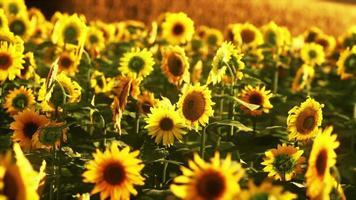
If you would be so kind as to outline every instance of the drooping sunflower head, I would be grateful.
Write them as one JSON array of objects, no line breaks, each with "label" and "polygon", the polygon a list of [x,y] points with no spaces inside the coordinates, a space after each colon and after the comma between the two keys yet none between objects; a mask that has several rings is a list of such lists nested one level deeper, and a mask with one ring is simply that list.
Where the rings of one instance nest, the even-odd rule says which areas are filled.
[{"label": "drooping sunflower head", "polygon": [[302,141],[304,140],[308,140],[312,138],[317,134],[319,126],[321,126],[322,120],[322,109],[323,105],[311,98],[309,98],[304,102],[300,104],[302,105],[293,107],[288,113],[287,124],[287,129],[289,133],[289,138],[290,140],[294,139]]},{"label": "drooping sunflower head", "polygon": [[295,175],[301,173],[302,171],[301,165],[305,159],[302,155],[304,150],[299,150],[299,148],[284,144],[282,145],[278,145],[276,149],[272,149],[265,152],[265,158],[261,165],[265,165],[263,171],[268,172],[268,176],[278,180],[290,181]]},{"label": "drooping sunflower head", "polygon": [[20,87],[20,88],[10,91],[8,95],[6,96],[5,100],[5,104],[4,106],[7,112],[12,115],[16,115],[19,111],[20,112],[26,108],[31,108],[35,103],[35,99],[31,89],[27,89],[23,86]]},{"label": "drooping sunflower head", "polygon": [[135,185],[144,185],[144,179],[140,173],[144,166],[141,160],[137,158],[139,154],[139,151],[130,152],[129,146],[119,150],[117,144],[113,143],[110,148],[107,148],[104,153],[98,150],[93,154],[93,160],[89,161],[86,166],[86,170],[83,174],[84,182],[88,183],[92,183],[96,184],[92,192],[93,193],[100,193],[100,198],[103,199],[109,198],[114,199],[130,199],[130,194],[137,195],[137,192],[134,188]]},{"label": "drooping sunflower head", "polygon": [[61,46],[67,43],[76,45],[83,46],[85,42],[87,33],[87,27],[85,23],[85,19],[84,19],[76,14],[70,16],[64,15],[60,16],[55,24],[53,31],[52,38],[53,43],[57,44]]},{"label": "drooping sunflower head", "polygon": [[[336,161],[336,156],[335,149],[339,146],[339,142],[336,140],[337,136],[336,134],[332,134],[334,128],[328,127],[321,131],[320,128],[318,134],[313,143],[313,144],[308,163],[308,168],[306,174],[307,195],[311,198],[319,197],[319,195],[328,196],[331,191],[333,186],[333,182],[332,177],[330,173],[330,168],[335,165]],[[321,199],[326,199],[325,197]]]},{"label": "drooping sunflower head", "polygon": [[10,128],[14,131],[12,138],[13,142],[18,142],[22,148],[22,149],[27,150],[26,151],[31,149],[33,147],[32,143],[32,139],[34,135],[35,134],[39,131],[41,127],[49,123],[49,119],[47,119],[47,117],[29,109],[26,109],[21,112],[20,112],[14,117],[15,121],[10,124]]},{"label": "drooping sunflower head", "polygon": [[167,13],[164,21],[162,24],[162,37],[167,40],[170,44],[180,44],[188,42],[192,39],[194,32],[194,23],[185,13],[179,12],[181,13]]},{"label": "drooping sunflower head", "polygon": [[342,80],[346,79],[355,78],[356,76],[356,46],[353,46],[352,49],[347,49],[342,52],[337,62],[337,68],[338,66],[337,72],[338,76],[339,74]]},{"label": "drooping sunflower head", "polygon": [[[113,95],[119,97],[124,93],[122,92],[127,90],[127,97],[129,95],[131,95],[132,98],[137,100],[138,96],[140,93],[140,86],[142,79],[137,78],[133,78],[129,76],[118,76],[117,78],[116,76],[113,86],[110,86],[110,90],[111,88]],[[126,95],[126,94],[124,95],[125,97]],[[122,101],[122,99],[119,100]]]},{"label": "drooping sunflower head", "polygon": [[105,40],[104,35],[101,29],[100,29],[95,26],[90,26],[88,30],[87,37],[86,41],[85,46],[87,50],[92,50],[92,49],[97,51],[98,52],[102,51],[105,47]]},{"label": "drooping sunflower head", "polygon": [[8,24],[8,20],[6,15],[3,9],[1,7],[0,9],[0,30],[3,31],[8,31],[9,29]]},{"label": "drooping sunflower head", "polygon": [[270,90],[266,90],[265,86],[262,87],[258,86],[254,87],[250,85],[248,85],[241,91],[240,96],[240,98],[244,101],[251,104],[259,105],[259,108],[255,110],[251,110],[248,108],[242,105],[241,108],[243,110],[249,114],[253,116],[256,116],[261,115],[264,113],[268,113],[271,108],[272,110],[273,106],[270,102],[270,98],[272,97],[272,94]]},{"label": "drooping sunflower head", "polygon": [[23,65],[22,63],[23,68],[21,69],[20,78],[26,80],[28,80],[34,76],[36,72],[35,71],[36,67],[37,69],[37,64],[36,64],[34,56],[32,52],[27,52],[24,56],[23,61],[24,59]]},{"label": "drooping sunflower head", "polygon": [[181,167],[182,174],[174,179],[174,183],[170,187],[171,192],[176,196],[182,199],[188,200],[219,199],[232,199],[240,191],[239,180],[244,176],[244,170],[239,163],[231,160],[231,156],[227,155],[226,159],[221,159],[219,153],[215,153],[214,157],[208,162],[206,162],[200,158],[197,154],[194,155],[194,159],[189,161],[189,168]]},{"label": "drooping sunflower head", "polygon": [[324,51],[323,46],[320,45],[315,43],[306,43],[302,48],[300,52],[300,55],[304,63],[314,66],[323,64],[325,61],[325,55]]},{"label": "drooping sunflower head", "polygon": [[23,61],[23,55],[22,53],[17,51],[15,46],[6,42],[0,42],[0,82],[5,80],[7,79],[12,80],[16,77],[14,76],[19,76],[23,67],[22,65]]},{"label": "drooping sunflower head", "polygon": [[302,90],[306,87],[310,87],[310,85],[313,79],[314,79],[315,71],[314,67],[306,64],[303,64],[298,70],[292,83],[292,88],[291,88],[293,92],[298,92]]},{"label": "drooping sunflower head", "polygon": [[241,24],[235,25],[233,30],[234,40],[238,45],[242,45],[248,47],[255,47],[262,44],[263,42],[263,37],[259,29],[257,28],[252,24],[248,23],[243,23],[245,24]]},{"label": "drooping sunflower head", "polygon": [[208,123],[209,117],[213,116],[214,111],[213,111],[212,107],[215,103],[211,99],[211,91],[205,85],[201,87],[200,83],[195,85],[187,85],[183,88],[183,92],[179,99],[178,104],[179,111],[185,122],[186,126],[190,129],[194,128],[196,131],[199,127],[199,124],[203,126]]},{"label": "drooping sunflower head", "polygon": [[[72,103],[79,102],[79,101],[81,97],[81,88],[79,84],[76,81],[72,80],[67,76],[63,73],[60,73],[56,78],[57,82],[62,86],[57,86],[59,90],[59,87],[62,87],[65,93],[66,98],[66,102]],[[51,98],[56,98],[61,96],[60,94],[56,94],[57,92],[59,93],[63,92],[55,89],[57,89],[56,86],[54,86],[52,95],[55,95]]]},{"label": "drooping sunflower head", "polygon": [[174,145],[174,140],[176,139],[179,141],[181,141],[183,135],[187,132],[183,130],[184,126],[184,122],[182,118],[177,111],[175,106],[171,104],[170,100],[166,98],[165,98],[156,105],[157,106],[150,108],[150,112],[145,120],[147,124],[145,127],[148,131],[148,135],[155,139],[155,143],[159,144],[161,143],[166,146]]},{"label": "drooping sunflower head", "polygon": [[184,49],[178,46],[167,46],[163,51],[162,56],[163,56],[161,68],[164,74],[167,78],[169,82],[176,85],[180,85],[183,81],[187,83],[189,83],[190,76],[189,75],[189,65],[188,58],[186,57]]},{"label": "drooping sunflower head", "polygon": [[152,53],[146,49],[141,50],[137,48],[137,49],[133,48],[130,52],[126,52],[122,57],[120,60],[120,65],[119,70],[122,74],[133,77],[134,78],[142,78],[150,74],[153,69],[154,61]]},{"label": "drooping sunflower head", "polygon": [[143,91],[138,97],[137,101],[137,105],[138,109],[142,114],[146,115],[151,112],[151,108],[155,106],[158,102],[157,98],[156,100],[153,93],[147,91]]},{"label": "drooping sunflower head", "polygon": [[32,35],[33,29],[34,28],[33,25],[28,18],[27,13],[22,13],[15,16],[10,17],[9,20],[9,27],[10,31],[14,33],[15,35],[19,36],[25,40],[26,40]]}]

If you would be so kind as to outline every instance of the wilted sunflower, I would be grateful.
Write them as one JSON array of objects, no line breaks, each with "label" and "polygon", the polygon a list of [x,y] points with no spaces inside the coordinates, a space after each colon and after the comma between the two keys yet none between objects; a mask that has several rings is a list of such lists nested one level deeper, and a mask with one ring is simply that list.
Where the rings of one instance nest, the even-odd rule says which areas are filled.
[{"label": "wilted sunflower", "polygon": [[128,94],[126,95],[131,95],[131,97],[137,100],[138,96],[140,93],[140,86],[142,79],[138,78],[134,78],[127,76],[117,76],[114,81],[113,83],[108,83],[110,84],[109,86],[115,96],[119,97],[121,96],[123,91],[127,89],[125,88],[128,87]]},{"label": "wilted sunflower", "polygon": [[194,33],[194,23],[185,13],[181,12],[179,13],[167,13],[164,21],[162,24],[162,37],[167,40],[170,44],[180,44],[185,43],[191,41],[192,38]]},{"label": "wilted sunflower", "polygon": [[265,152],[265,156],[264,161],[260,164],[265,165],[263,171],[268,173],[268,177],[272,177],[277,180],[289,181],[297,174],[302,172],[301,164],[306,160],[302,155],[304,151],[299,149],[298,147],[294,147],[289,145],[284,144],[282,145],[278,145],[276,149],[272,149]]},{"label": "wilted sunflower", "polygon": [[0,82],[4,81],[7,79],[12,80],[16,77],[14,76],[19,76],[23,67],[22,65],[23,61],[23,55],[22,53],[17,51],[15,46],[6,42],[0,42]]},{"label": "wilted sunflower", "polygon": [[138,96],[137,101],[137,105],[139,112],[146,115],[147,114],[151,112],[150,109],[155,106],[158,102],[158,100],[156,100],[153,93],[145,91],[144,91]]},{"label": "wilted sunflower", "polygon": [[16,161],[14,164],[12,161],[11,155],[10,153],[0,156],[0,199],[13,200],[39,200],[40,198],[37,192],[40,182],[45,176],[45,171],[46,164],[44,160],[39,172],[34,171],[34,170],[30,163],[25,156],[17,143],[14,143],[13,148],[15,155]]},{"label": "wilted sunflower", "polygon": [[33,29],[33,25],[28,18],[27,13],[28,12],[23,12],[25,13],[21,13],[15,16],[10,17],[9,20],[9,27],[10,31],[14,33],[15,35],[19,36],[25,40],[26,40],[32,35]]},{"label": "wilted sunflower", "polygon": [[67,140],[67,133],[68,129],[65,124],[66,123],[60,122],[51,122],[41,127],[41,129],[34,134],[32,138],[32,142],[33,148],[38,149],[45,149],[49,151],[55,147],[57,150],[60,146],[61,142],[66,142]]},{"label": "wilted sunflower", "polygon": [[265,181],[259,186],[255,185],[251,179],[248,183],[248,190],[242,190],[238,196],[237,195],[237,200],[257,200],[261,199],[266,200],[293,200],[297,198],[297,195],[292,193],[288,191],[284,191],[283,187],[279,186],[274,186],[270,183],[272,182]]},{"label": "wilted sunflower", "polygon": [[155,143],[159,144],[161,143],[166,146],[174,145],[174,138],[181,142],[182,136],[187,133],[183,130],[184,126],[184,122],[176,109],[175,105],[172,105],[169,99],[165,98],[157,104],[157,106],[150,108],[151,114],[150,112],[145,120],[147,124],[145,127],[148,131],[148,135],[155,139]]},{"label": "wilted sunflower", "polygon": [[0,1],[3,3],[3,7],[5,11],[5,12],[8,16],[12,16],[16,15],[20,13],[27,12],[27,7],[26,9],[25,1],[23,0],[6,0],[4,1]]},{"label": "wilted sunflower", "polygon": [[22,63],[23,68],[21,70],[20,76],[19,76],[21,79],[28,80],[33,77],[34,77],[36,73],[35,70],[37,67],[34,57],[33,52],[27,52],[24,56],[23,61],[24,59],[23,65]]},{"label": "wilted sunflower", "polygon": [[133,48],[130,52],[126,52],[122,57],[120,60],[120,65],[119,70],[123,75],[127,75],[132,77],[135,78],[142,78],[150,74],[153,69],[154,61],[153,56],[151,52],[145,49],[142,50]]},{"label": "wilted sunflower", "polygon": [[310,139],[314,137],[318,131],[318,127],[321,126],[322,120],[322,109],[323,105],[311,98],[309,98],[299,106],[295,106],[288,112],[287,125],[287,129],[289,133],[289,139],[292,140],[292,139],[301,140],[301,141]]},{"label": "wilted sunflower", "polygon": [[304,62],[305,63],[312,66],[319,65],[323,64],[325,61],[325,54],[323,48],[324,47],[320,45],[315,43],[306,43],[302,48],[300,52],[300,55],[302,59]]},{"label": "wilted sunflower", "polygon": [[189,129],[193,129],[197,130],[199,127],[199,125],[204,125],[208,123],[209,117],[213,116],[214,111],[212,107],[215,103],[211,99],[211,91],[205,85],[201,87],[200,83],[195,85],[187,85],[183,88],[182,93],[177,104],[178,104],[179,111],[185,122],[185,123]]},{"label": "wilted sunflower", "polygon": [[314,67],[306,64],[303,64],[297,71],[292,83],[292,88],[291,88],[293,92],[298,92],[306,87],[310,87],[310,85],[313,79],[315,74],[315,70]]},{"label": "wilted sunflower", "polygon": [[240,45],[248,47],[256,47],[259,45],[263,44],[263,37],[259,29],[257,28],[252,24],[248,23],[243,23],[245,24],[236,24],[233,28],[234,41],[240,46]]},{"label": "wilted sunflower", "polygon": [[213,158],[212,157],[209,164],[203,160],[196,154],[194,154],[194,160],[188,161],[189,168],[182,166],[181,170],[183,174],[175,178],[174,177],[174,182],[170,187],[171,192],[176,196],[184,200],[224,200],[231,199],[240,191],[239,180],[244,176],[244,170],[239,163],[231,160],[231,156],[229,153],[225,159],[220,158],[219,152],[216,152]]},{"label": "wilted sunflower", "polygon": [[15,121],[10,124],[10,130],[11,128],[14,132],[12,139],[14,142],[18,142],[23,149],[27,151],[31,149],[32,147],[32,140],[33,136],[37,133],[42,126],[46,125],[50,121],[47,117],[29,109],[25,109],[24,111],[18,113],[14,118]]},{"label": "wilted sunflower", "polygon": [[86,170],[83,174],[84,182],[89,183],[95,183],[95,186],[91,193],[94,194],[100,192],[100,199],[103,200],[109,198],[113,200],[130,200],[130,194],[137,195],[137,192],[134,188],[135,185],[144,185],[144,178],[140,174],[140,173],[144,166],[141,160],[137,158],[139,151],[128,152],[130,151],[129,147],[126,147],[119,151],[117,144],[112,143],[110,148],[107,148],[104,153],[97,149],[93,155],[94,159],[88,162],[86,166]]},{"label": "wilted sunflower", "polygon": [[5,15],[4,10],[0,8],[0,31],[9,31],[8,22],[7,16]]},{"label": "wilted sunflower", "polygon": [[273,105],[271,104],[269,99],[272,97],[271,91],[265,89],[265,86],[262,87],[258,86],[254,87],[250,85],[247,85],[241,92],[239,96],[244,101],[251,104],[259,105],[259,108],[255,110],[251,110],[243,105],[242,104],[241,109],[245,111],[251,115],[254,116],[262,115],[264,113],[269,113],[269,110],[273,108]]},{"label": "wilted sunflower", "polygon": [[31,89],[27,89],[23,86],[20,87],[20,88],[10,91],[8,95],[7,95],[5,99],[5,103],[4,108],[7,110],[5,111],[11,114],[11,115],[15,115],[26,108],[30,108],[34,105],[35,101],[35,98],[33,94]]},{"label": "wilted sunflower", "polygon": [[337,136],[336,134],[332,134],[333,130],[331,126],[324,129],[323,131],[319,130],[318,134],[314,140],[308,163],[308,168],[306,174],[307,195],[311,198],[322,197],[321,199],[329,199],[329,193],[331,192],[333,185],[333,179],[330,173],[330,168],[335,165],[337,156],[334,150],[339,146],[339,142],[336,140]]},{"label": "wilted sunflower", "polygon": [[356,46],[353,46],[352,49],[347,49],[342,52],[337,62],[337,68],[338,66],[337,73],[337,74],[341,76],[341,79],[347,79],[356,77]]},{"label": "wilted sunflower", "polygon": [[189,83],[190,76],[189,75],[189,65],[188,58],[186,57],[184,49],[178,46],[168,46],[163,50],[162,57],[163,57],[161,67],[164,74],[167,78],[169,82],[176,85],[180,85],[183,81],[187,83]]}]

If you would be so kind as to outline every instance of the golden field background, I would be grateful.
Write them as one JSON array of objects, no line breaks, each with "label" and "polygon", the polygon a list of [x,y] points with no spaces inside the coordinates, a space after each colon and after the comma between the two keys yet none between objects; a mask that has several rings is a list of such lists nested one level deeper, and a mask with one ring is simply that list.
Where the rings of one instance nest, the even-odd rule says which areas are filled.
[{"label": "golden field background", "polygon": [[88,19],[103,19],[106,21],[114,21],[126,19],[137,19],[148,23],[156,19],[162,13],[168,11],[185,11],[194,20],[197,25],[202,24],[222,29],[229,23],[248,21],[258,26],[262,25],[272,20],[278,24],[286,26],[295,34],[300,33],[307,29],[313,25],[320,27],[327,33],[337,35],[344,31],[353,24],[356,24],[356,3],[338,3],[335,1],[301,0],[202,0],[129,0],[125,1],[113,0],[81,0],[79,1],[71,1],[72,12],[77,12],[85,14]]}]

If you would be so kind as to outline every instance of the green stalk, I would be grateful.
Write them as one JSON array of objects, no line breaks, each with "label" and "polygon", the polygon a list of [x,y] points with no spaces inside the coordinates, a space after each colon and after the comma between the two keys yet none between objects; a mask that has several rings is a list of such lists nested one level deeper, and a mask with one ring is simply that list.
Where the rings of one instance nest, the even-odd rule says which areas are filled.
[{"label": "green stalk", "polygon": [[164,162],[163,171],[162,185],[162,189],[163,188],[166,182],[166,177],[168,165],[169,163],[168,162]]},{"label": "green stalk", "polygon": [[278,91],[279,74],[279,70],[277,66],[276,66],[274,74],[273,88],[273,92],[275,95]]},{"label": "green stalk", "polygon": [[201,158],[204,159],[205,152],[206,134],[206,126],[205,126],[201,135],[201,141],[200,148]]}]

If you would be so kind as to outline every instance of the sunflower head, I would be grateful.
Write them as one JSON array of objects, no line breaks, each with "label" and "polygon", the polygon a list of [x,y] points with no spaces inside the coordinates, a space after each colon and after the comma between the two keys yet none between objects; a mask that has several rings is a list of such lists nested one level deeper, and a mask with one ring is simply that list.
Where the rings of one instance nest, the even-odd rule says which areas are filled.
[{"label": "sunflower head", "polygon": [[66,142],[67,138],[67,134],[68,128],[67,128],[65,123],[55,122],[51,122],[40,128],[42,129],[40,129],[33,137],[33,144],[34,148],[39,149],[39,148],[43,149],[50,150],[55,146],[56,149],[58,149],[62,141]]},{"label": "sunflower head", "polygon": [[0,82],[5,80],[7,79],[12,80],[16,77],[14,76],[19,76],[23,67],[22,65],[23,61],[23,55],[22,53],[17,51],[15,46],[6,42],[0,42]]},{"label": "sunflower head", "polygon": [[95,70],[91,76],[90,85],[91,83],[91,88],[94,88],[96,94],[97,93],[105,93],[111,90],[110,86],[109,88],[108,86],[107,79],[105,77],[104,73],[103,73],[99,71]]},{"label": "sunflower head", "polygon": [[87,37],[85,45],[86,49],[90,51],[91,50],[95,50],[98,52],[102,51],[105,47],[105,40],[104,35],[102,30],[97,27],[93,26],[90,26],[88,30]]},{"label": "sunflower head", "polygon": [[257,28],[253,25],[249,23],[244,23],[246,24],[239,24],[235,25],[233,30],[234,40],[238,45],[242,45],[248,47],[255,47],[262,44],[263,42],[263,37],[259,29]]},{"label": "sunflower head", "polygon": [[337,68],[338,66],[337,73],[337,74],[341,76],[341,79],[346,79],[355,78],[356,76],[356,46],[355,46],[351,48],[353,49],[347,49],[342,52],[337,62]]},{"label": "sunflower head", "polygon": [[10,91],[5,100],[5,109],[7,109],[7,112],[11,114],[11,115],[15,115],[26,108],[31,108],[35,103],[35,99],[31,89],[27,89],[23,86],[20,87],[20,88]]},{"label": "sunflower head", "polygon": [[188,200],[203,199],[232,199],[233,196],[240,191],[240,188],[238,182],[244,175],[244,170],[239,163],[231,160],[231,155],[228,154],[225,159],[221,159],[219,153],[215,153],[214,157],[209,161],[211,162],[206,162],[200,158],[197,154],[194,154],[194,159],[189,161],[189,168],[181,167],[182,174],[174,179],[174,183],[171,185],[170,189],[174,195],[182,199]]},{"label": "sunflower head", "polygon": [[74,76],[78,70],[78,65],[79,63],[77,58],[75,54],[75,49],[71,49],[73,50],[65,50],[60,53],[58,59],[58,67],[59,71],[71,76]]},{"label": "sunflower head", "polygon": [[35,71],[35,70],[37,67],[34,56],[32,52],[27,52],[24,56],[23,61],[24,59],[23,66],[22,64],[23,68],[21,69],[20,78],[23,79],[28,80],[33,77],[36,72]]},{"label": "sunflower head", "polygon": [[167,40],[170,44],[179,44],[188,42],[192,39],[194,32],[194,23],[185,13],[179,12],[181,13],[167,13],[164,21],[162,24],[162,37]]},{"label": "sunflower head", "polygon": [[220,30],[212,28],[208,28],[202,39],[203,39],[206,44],[210,47],[212,48],[217,47],[223,42],[223,35]]},{"label": "sunflower head", "polygon": [[306,43],[302,48],[300,52],[300,55],[304,63],[308,64],[312,66],[319,65],[323,64],[325,61],[325,55],[324,51],[323,46],[320,45],[315,43]]},{"label": "sunflower head", "polygon": [[312,27],[308,30],[304,32],[304,35],[303,33],[305,43],[311,43],[316,41],[319,36],[319,35],[323,34],[323,31],[317,27],[314,26]]},{"label": "sunflower head", "polygon": [[331,54],[334,50],[336,46],[336,41],[334,37],[323,33],[324,34],[320,34],[314,42],[322,46],[325,52],[326,53]]},{"label": "sunflower head", "polygon": [[29,38],[32,34],[33,30],[33,26],[29,20],[27,14],[28,13],[22,13],[20,14],[19,14],[10,18],[9,19],[9,27],[10,31],[14,33],[15,35],[19,36],[25,40]]},{"label": "sunflower head", "polygon": [[262,87],[258,86],[254,87],[250,85],[248,85],[241,91],[240,96],[240,98],[244,101],[251,104],[259,105],[259,108],[255,110],[251,110],[245,106],[241,106],[241,109],[253,116],[256,116],[261,115],[264,113],[268,113],[271,108],[272,110],[273,106],[272,104],[271,104],[269,99],[272,97],[271,91],[270,90],[266,90],[264,86]]},{"label": "sunflower head", "polygon": [[158,102],[158,100],[156,100],[153,93],[147,91],[143,91],[138,97],[137,101],[137,105],[139,112],[145,115],[146,115],[151,112],[151,108],[155,106]]},{"label": "sunflower head", "polygon": [[3,1],[3,7],[5,11],[5,13],[9,16],[13,16],[17,15],[21,13],[27,12],[27,7],[26,9],[25,1],[23,0],[5,0],[7,1]]},{"label": "sunflower head", "polygon": [[290,44],[290,41],[291,37],[289,32],[288,29],[279,26],[274,22],[273,21],[265,25],[261,28],[263,35],[265,44],[267,44],[273,47],[277,47],[278,48],[283,47]]},{"label": "sunflower head", "polygon": [[289,133],[289,139],[303,140],[307,140],[312,138],[316,135],[318,131],[318,127],[322,124],[322,110],[323,104],[318,103],[318,102],[311,98],[309,98],[304,102],[300,104],[302,105],[293,107],[288,113],[287,124],[287,129]]},{"label": "sunflower head", "polygon": [[291,88],[293,92],[298,92],[302,90],[306,87],[310,87],[310,85],[313,79],[314,79],[315,71],[314,67],[306,64],[303,64],[298,70],[292,83],[292,88]]},{"label": "sunflower head", "polygon": [[151,52],[145,49],[142,50],[133,48],[130,52],[126,52],[120,60],[120,64],[119,71],[124,75],[126,75],[135,78],[142,78],[150,74],[153,69],[154,61],[153,56]]}]

